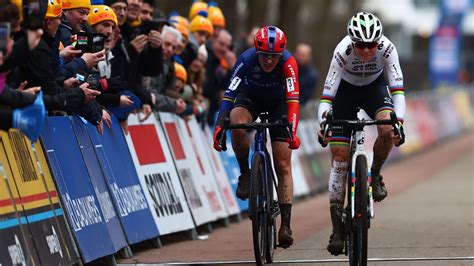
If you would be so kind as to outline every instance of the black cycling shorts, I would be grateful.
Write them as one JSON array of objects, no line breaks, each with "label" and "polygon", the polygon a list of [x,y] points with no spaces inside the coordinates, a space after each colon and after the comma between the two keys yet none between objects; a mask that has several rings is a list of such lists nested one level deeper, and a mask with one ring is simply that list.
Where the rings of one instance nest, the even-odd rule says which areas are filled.
[{"label": "black cycling shorts", "polygon": [[[280,101],[276,102],[269,102],[267,101],[254,99],[249,97],[243,93],[239,93],[236,98],[235,102],[234,107],[242,107],[246,109],[251,113],[253,122],[257,119],[260,113],[264,112],[268,112],[269,116],[269,122],[277,121],[281,119],[283,115],[287,116],[287,104],[285,99],[281,99]],[[278,127],[276,128],[270,128],[270,137],[272,142],[279,141],[286,141],[286,138],[288,138],[288,134],[286,128],[282,127]]]},{"label": "black cycling shorts", "polygon": [[[356,86],[349,83],[342,79],[333,102],[333,113],[334,119],[348,119],[352,120],[357,118],[357,113],[354,107],[361,107],[373,120],[379,112],[386,111],[394,111],[393,101],[389,93],[386,81],[382,73],[376,80],[369,84],[364,86]],[[341,128],[334,128],[330,143],[332,145],[342,145],[346,146],[350,144],[351,129],[347,127]]]}]

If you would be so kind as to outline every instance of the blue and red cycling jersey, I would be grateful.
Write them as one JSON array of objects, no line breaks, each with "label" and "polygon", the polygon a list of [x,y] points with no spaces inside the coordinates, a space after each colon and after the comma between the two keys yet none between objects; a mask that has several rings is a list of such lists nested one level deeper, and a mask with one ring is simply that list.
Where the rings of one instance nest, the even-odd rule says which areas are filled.
[{"label": "blue and red cycling jersey", "polygon": [[287,101],[288,119],[293,126],[292,132],[295,136],[299,117],[299,94],[298,69],[296,61],[290,52],[285,50],[280,61],[274,69],[268,73],[263,70],[258,61],[258,56],[255,48],[250,48],[240,55],[232,71],[232,75],[229,82],[219,109],[219,114],[228,114],[233,107],[238,94],[243,93],[248,97],[259,101],[272,102]]}]

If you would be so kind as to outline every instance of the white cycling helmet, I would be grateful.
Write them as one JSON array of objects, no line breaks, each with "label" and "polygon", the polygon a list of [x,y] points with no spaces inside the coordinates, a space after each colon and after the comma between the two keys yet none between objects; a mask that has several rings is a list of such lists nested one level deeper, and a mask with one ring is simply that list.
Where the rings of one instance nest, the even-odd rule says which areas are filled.
[{"label": "white cycling helmet", "polygon": [[347,30],[348,34],[353,42],[375,42],[379,40],[382,36],[383,32],[383,28],[381,23],[379,19],[374,15],[370,13],[366,12],[359,12],[353,16],[349,21],[347,26]]}]

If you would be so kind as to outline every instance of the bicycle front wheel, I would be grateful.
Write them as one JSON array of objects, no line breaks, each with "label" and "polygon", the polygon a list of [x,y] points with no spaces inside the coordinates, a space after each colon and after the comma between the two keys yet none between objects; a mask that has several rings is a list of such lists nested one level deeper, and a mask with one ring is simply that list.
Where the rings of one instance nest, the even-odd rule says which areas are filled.
[{"label": "bicycle front wheel", "polygon": [[352,252],[352,256],[350,256],[350,265],[364,266],[367,265],[368,230],[368,222],[369,217],[368,212],[368,192],[367,161],[365,156],[358,156],[356,160],[356,173],[355,196],[355,213],[351,232],[353,248]]},{"label": "bicycle front wheel", "polygon": [[268,155],[267,160],[267,174],[268,178],[265,180],[267,185],[266,196],[266,200],[267,204],[265,204],[266,208],[266,214],[267,220],[266,224],[267,228],[266,242],[265,246],[266,260],[267,263],[273,263],[274,251],[276,247],[276,219],[274,215],[274,211],[277,206],[278,208],[278,202],[274,200],[274,185],[273,181],[274,179],[274,175],[271,166],[270,158]]},{"label": "bicycle front wheel", "polygon": [[267,217],[265,217],[266,213],[264,209],[265,197],[265,187],[263,182],[264,178],[264,161],[261,155],[255,154],[252,164],[251,171],[251,183],[249,201],[249,207],[252,223],[252,228],[254,252],[256,263],[258,265],[262,265],[265,259],[265,252],[267,228]]}]

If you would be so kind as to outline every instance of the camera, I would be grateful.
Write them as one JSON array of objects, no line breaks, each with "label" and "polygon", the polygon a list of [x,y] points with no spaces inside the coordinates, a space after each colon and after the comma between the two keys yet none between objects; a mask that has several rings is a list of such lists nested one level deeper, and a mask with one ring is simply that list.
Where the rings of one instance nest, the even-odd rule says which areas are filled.
[{"label": "camera", "polygon": [[42,27],[44,18],[46,14],[47,8],[47,0],[23,0],[23,9],[24,27],[31,30],[35,30]]},{"label": "camera", "polygon": [[8,22],[3,22],[1,23],[0,24],[0,51],[4,50],[7,47],[8,41],[10,37],[10,23]]},{"label": "camera", "polygon": [[82,51],[82,53],[95,53],[103,50],[104,48],[104,42],[105,38],[103,34],[97,33],[93,33],[79,32],[77,35],[77,39],[76,43],[75,48]]}]

